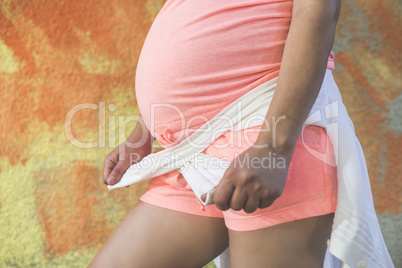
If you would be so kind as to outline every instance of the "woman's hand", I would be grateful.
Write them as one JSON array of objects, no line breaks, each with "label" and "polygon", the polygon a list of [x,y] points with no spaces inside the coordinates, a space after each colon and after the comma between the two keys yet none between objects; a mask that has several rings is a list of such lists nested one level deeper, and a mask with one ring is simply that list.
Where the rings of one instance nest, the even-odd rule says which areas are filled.
[{"label": "woman's hand", "polygon": [[105,184],[109,185],[113,185],[119,182],[121,178],[127,169],[132,165],[138,162],[143,158],[151,153],[154,139],[149,132],[144,123],[140,118],[136,127],[133,132],[128,139],[117,147],[110,153],[106,157],[104,163],[104,176],[103,180]]},{"label": "woman's hand", "polygon": [[245,151],[233,160],[230,166],[226,171],[223,178],[217,186],[213,195],[214,202],[220,210],[227,210],[230,208],[234,210],[239,210],[243,209],[247,213],[252,213],[258,208],[265,208],[271,205],[282,193],[285,185],[290,162],[294,151],[294,147],[286,150],[277,150],[269,148],[259,148],[251,147]]}]

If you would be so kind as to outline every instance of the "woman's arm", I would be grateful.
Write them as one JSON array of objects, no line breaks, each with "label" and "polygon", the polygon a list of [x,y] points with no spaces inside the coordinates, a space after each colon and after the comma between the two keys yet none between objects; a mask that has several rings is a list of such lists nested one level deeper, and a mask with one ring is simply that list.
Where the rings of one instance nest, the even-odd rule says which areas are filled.
[{"label": "woman's arm", "polygon": [[[284,50],[278,83],[266,117],[266,124],[262,128],[256,144],[265,146],[251,147],[245,151],[233,161],[218,185],[213,195],[213,200],[219,209],[224,210],[231,208],[235,210],[241,210],[250,213],[259,208],[269,207],[282,193],[286,181],[289,164],[304,123],[317,97],[322,84],[327,65],[328,58],[333,44],[336,26],[340,11],[340,0],[294,0],[292,19]],[[276,157],[281,157],[286,160],[286,168],[271,168],[253,165],[250,161],[262,159],[267,156],[271,152],[276,153]],[[248,165],[236,166],[236,162],[244,164],[244,160],[249,161]],[[271,130],[276,121],[276,130]],[[276,146],[270,146],[271,141]],[[283,118],[278,122],[278,118]]]},{"label": "woman's arm", "polygon": [[[276,149],[288,150],[287,148],[294,146],[301,132],[304,123],[317,97],[323,81],[328,59],[334,40],[336,27],[340,12],[341,0],[294,0],[293,5],[293,11],[291,24],[284,50],[278,82],[269,110],[266,117],[267,122],[271,128],[271,131],[265,126],[259,137],[258,143],[276,142]],[[275,135],[272,131],[272,127],[275,123],[275,117],[277,121]],[[274,142],[272,134],[276,136]],[[278,121],[279,116],[283,118]]]}]

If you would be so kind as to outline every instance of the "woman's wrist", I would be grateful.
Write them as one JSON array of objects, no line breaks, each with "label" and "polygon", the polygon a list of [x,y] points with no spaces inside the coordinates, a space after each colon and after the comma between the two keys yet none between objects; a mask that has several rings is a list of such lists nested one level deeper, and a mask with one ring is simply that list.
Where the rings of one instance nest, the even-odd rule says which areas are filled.
[{"label": "woman's wrist", "polygon": [[293,119],[287,115],[279,116],[273,116],[268,112],[264,124],[261,128],[260,132],[258,136],[255,144],[261,147],[268,147],[275,151],[280,152],[293,151],[299,136],[302,126],[296,119]]},{"label": "woman's wrist", "polygon": [[271,151],[277,152],[280,153],[292,153],[295,147],[297,139],[293,139],[295,138],[293,136],[284,134],[284,135],[277,133],[274,134],[270,133],[261,133],[257,138],[255,145],[258,148],[267,148]]},{"label": "woman's wrist", "polygon": [[146,149],[151,148],[154,141],[154,137],[153,137],[145,124],[144,120],[140,117],[137,123],[135,128],[126,141],[127,146],[131,147],[132,148],[141,148],[145,147]]}]

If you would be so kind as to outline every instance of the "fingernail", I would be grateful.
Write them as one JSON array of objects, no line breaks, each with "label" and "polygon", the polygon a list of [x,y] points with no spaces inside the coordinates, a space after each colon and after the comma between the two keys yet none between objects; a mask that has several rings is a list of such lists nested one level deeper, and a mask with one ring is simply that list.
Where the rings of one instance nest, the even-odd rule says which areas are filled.
[{"label": "fingernail", "polygon": [[113,177],[111,177],[107,179],[107,182],[109,185],[114,183],[114,181],[115,181]]}]

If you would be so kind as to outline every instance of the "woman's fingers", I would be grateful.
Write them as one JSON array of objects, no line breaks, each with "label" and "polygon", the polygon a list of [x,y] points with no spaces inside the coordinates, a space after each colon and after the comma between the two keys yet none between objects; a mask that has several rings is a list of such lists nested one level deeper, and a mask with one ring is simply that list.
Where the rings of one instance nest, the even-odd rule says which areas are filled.
[{"label": "woman's fingers", "polygon": [[104,166],[103,178],[103,182],[106,184],[108,184],[107,181],[114,168],[116,165],[116,163],[115,162],[111,160],[109,156],[108,155],[105,159]]},{"label": "woman's fingers", "polygon": [[261,200],[260,198],[259,206],[257,207],[261,208],[265,208],[268,207],[273,204],[273,203],[275,200],[275,198],[262,198]]},{"label": "woman's fingers", "polygon": [[259,206],[260,202],[260,198],[257,196],[253,195],[249,195],[246,202],[244,206],[244,211],[247,213],[251,213],[255,211]]},{"label": "woman's fingers", "polygon": [[230,181],[229,179],[225,179],[225,177],[224,177],[217,186],[215,191],[213,194],[213,199],[215,204],[219,209],[224,211],[229,209],[230,207],[229,201],[230,201],[233,192],[235,187],[234,186]]},{"label": "woman's fingers", "polygon": [[247,193],[244,188],[245,187],[236,187],[233,192],[233,193],[229,202],[231,210],[232,209],[238,211],[244,208],[247,200]]},{"label": "woman's fingers", "polygon": [[126,171],[129,166],[125,161],[119,161],[117,165],[114,167],[112,171],[108,177],[107,182],[108,185],[113,185],[117,183],[121,180],[121,178]]}]

